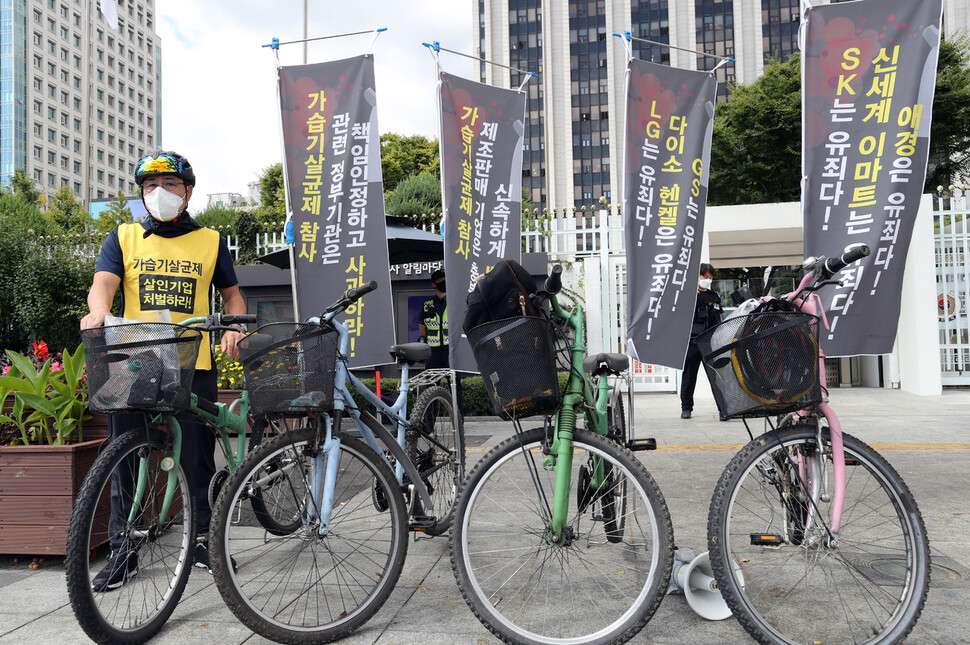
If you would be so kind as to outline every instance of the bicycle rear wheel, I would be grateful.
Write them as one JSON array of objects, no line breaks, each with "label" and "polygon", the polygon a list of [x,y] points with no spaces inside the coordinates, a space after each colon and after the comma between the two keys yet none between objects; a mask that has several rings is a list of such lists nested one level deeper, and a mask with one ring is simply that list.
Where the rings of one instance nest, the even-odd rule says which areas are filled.
[{"label": "bicycle rear wheel", "polygon": [[[607,539],[613,542],[621,542],[625,527],[627,488],[627,481],[621,474],[609,472],[607,489],[613,494],[602,497],[602,512],[604,517]],[[607,411],[608,423],[608,437],[621,446],[625,446],[627,441],[627,429],[623,403],[619,391],[615,391],[611,403]]]},{"label": "bicycle rear wheel", "polygon": [[453,408],[450,391],[436,386],[425,390],[417,399],[410,419],[411,428],[406,435],[406,452],[415,465],[430,493],[434,507],[423,512],[436,518],[434,524],[424,530],[430,535],[437,536],[447,531],[451,524],[456,497],[464,477],[465,450],[463,429],[460,418],[457,429],[453,421]]},{"label": "bicycle rear wheel", "polygon": [[[407,522],[403,499],[392,471],[370,448],[354,438],[342,436],[329,530],[321,531],[316,515],[321,501],[312,497],[313,477],[327,465],[313,428],[304,428],[275,437],[251,452],[228,480],[214,508],[210,542],[210,558],[217,586],[229,609],[248,627],[268,639],[295,644],[325,642],[345,636],[367,621],[384,603],[399,578],[407,550]],[[264,522],[248,509],[246,502],[259,492],[266,512],[285,524],[291,517],[300,517],[299,528],[282,536],[267,529]],[[370,498],[375,486],[385,491],[386,511],[377,510]]]},{"label": "bicycle rear wheel", "polygon": [[711,563],[722,594],[743,627],[761,644],[795,643],[886,644],[900,641],[912,630],[922,610],[929,584],[929,548],[923,521],[913,497],[895,470],[875,451],[851,435],[843,434],[847,473],[846,494],[841,529],[833,544],[827,532],[831,516],[831,490],[824,490],[833,480],[829,430],[823,428],[819,447],[815,426],[800,425],[758,437],[736,455],[722,475],[712,498],[708,529]]},{"label": "bicycle rear wheel", "polygon": [[643,465],[633,455],[606,438],[579,428],[574,431],[573,481],[578,483],[579,471],[589,456],[595,456],[627,483],[627,501],[623,535],[619,542],[609,541],[604,518],[595,516],[593,504],[583,504],[579,495],[571,494],[566,543],[557,546],[547,541],[547,510],[553,498],[555,472],[542,469],[544,429],[534,429],[502,442],[482,458],[470,474],[458,500],[451,538],[452,566],[462,594],[472,611],[488,629],[507,643],[623,643],[641,630],[657,609],[667,589],[672,566],[673,533],[669,513],[660,490]]},{"label": "bicycle rear wheel", "polygon": [[[177,463],[174,494],[167,516],[159,518],[169,476],[161,461],[171,453],[168,436],[155,428],[146,431],[135,430],[121,435],[96,459],[79,492],[71,519],[65,559],[69,598],[77,620],[88,636],[99,643],[133,643],[146,641],[161,629],[179,601],[192,568],[192,547],[195,536],[195,505],[189,473]],[[127,509],[131,508],[135,486],[117,485],[117,502],[121,507],[122,524],[117,528],[120,541],[115,557],[109,557],[109,516],[113,473],[127,481],[138,481],[140,457],[146,457],[145,487],[140,514],[129,522]],[[109,585],[95,579],[102,570],[111,575]]]}]

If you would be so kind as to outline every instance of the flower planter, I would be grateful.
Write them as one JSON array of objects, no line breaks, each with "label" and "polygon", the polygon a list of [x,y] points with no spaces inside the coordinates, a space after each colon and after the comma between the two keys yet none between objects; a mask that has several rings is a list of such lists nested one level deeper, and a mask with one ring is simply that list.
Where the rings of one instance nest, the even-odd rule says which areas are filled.
[{"label": "flower planter", "polygon": [[[74,501],[84,478],[98,453],[103,440],[96,439],[66,446],[0,446],[0,554],[63,555],[66,551],[67,534]],[[99,506],[99,520],[107,524],[110,504],[107,493]]]}]

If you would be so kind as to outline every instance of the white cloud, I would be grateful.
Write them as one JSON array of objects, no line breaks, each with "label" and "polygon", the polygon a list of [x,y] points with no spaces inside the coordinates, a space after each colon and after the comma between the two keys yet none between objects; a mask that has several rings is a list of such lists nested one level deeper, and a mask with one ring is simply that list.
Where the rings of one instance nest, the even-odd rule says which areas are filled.
[{"label": "white cloud", "polygon": [[[198,196],[193,202],[194,211],[205,207],[205,194],[220,192],[246,193],[246,184],[256,179],[265,167],[280,160],[279,121],[276,88],[275,57],[270,49],[261,47],[275,36],[282,42],[303,38],[302,2],[298,0],[270,3],[249,0],[193,2],[158,2],[156,32],[162,38],[162,146],[188,156],[198,176]],[[421,42],[440,41],[442,47],[473,54],[478,32],[472,4],[466,0],[420,0],[408,2],[357,0],[350,2],[309,2],[308,34],[309,38],[388,27],[374,45],[379,121],[381,133],[420,134],[437,139],[434,61]],[[364,54],[372,38],[371,34],[309,43],[308,58],[310,63]],[[475,61],[444,53],[440,55],[445,71],[473,78]],[[282,45],[278,53],[284,66],[303,63],[302,44]]]}]

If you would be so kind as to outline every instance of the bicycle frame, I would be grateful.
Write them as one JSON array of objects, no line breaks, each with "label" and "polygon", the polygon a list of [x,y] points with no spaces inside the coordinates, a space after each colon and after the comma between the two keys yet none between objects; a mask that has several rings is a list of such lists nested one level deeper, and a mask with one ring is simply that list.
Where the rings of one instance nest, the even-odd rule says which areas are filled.
[{"label": "bicycle frame", "polygon": [[[836,535],[840,530],[846,487],[846,467],[841,425],[837,416],[828,403],[827,384],[824,353],[819,346],[819,367],[820,383],[823,394],[823,402],[815,408],[828,422],[831,442],[834,477],[834,487],[830,530]],[[809,271],[802,279],[795,291],[788,293],[785,298],[797,304],[802,312],[817,317],[820,313],[818,297],[811,293],[807,298],[801,295],[804,290],[814,279],[814,275]],[[814,412],[809,409],[793,413],[798,417],[808,417]]]},{"label": "bicycle frame", "polygon": [[[338,357],[335,376],[335,397],[332,423],[327,419],[324,452],[327,456],[327,466],[324,479],[319,479],[324,468],[316,468],[313,492],[316,499],[321,499],[319,520],[321,533],[328,530],[332,508],[332,493],[335,487],[340,444],[339,435],[344,415],[349,414],[361,438],[392,468],[399,484],[403,484],[405,472],[426,509],[433,507],[432,498],[418,471],[404,451],[406,431],[410,424],[407,419],[407,401],[409,389],[409,367],[406,363],[402,364],[401,388],[395,404],[388,406],[348,370],[347,363],[349,348],[349,332],[346,325],[334,319],[336,311],[321,318],[312,318],[307,321],[314,325],[329,322],[338,332]],[[390,417],[396,429],[396,436],[386,429],[376,417],[358,408],[351,395],[351,388],[361,394],[367,402],[375,406],[378,415],[382,413]],[[392,465],[378,439],[395,459]]]},{"label": "bicycle frame", "polygon": [[[607,435],[608,429],[607,414],[609,394],[614,388],[605,377],[598,379],[595,399],[589,383],[583,376],[583,362],[586,350],[582,337],[584,315],[582,306],[577,304],[570,312],[562,308],[555,296],[551,296],[549,300],[555,316],[565,321],[574,332],[574,339],[571,349],[571,368],[566,393],[554,423],[553,439],[550,446],[550,454],[543,459],[543,468],[556,470],[555,488],[548,540],[558,544],[563,538],[563,531],[568,521],[568,512],[572,473],[572,440],[576,419],[576,406],[591,403],[585,406],[584,418],[587,425],[600,435]],[[598,490],[607,481],[601,459],[595,458],[590,487]]]}]

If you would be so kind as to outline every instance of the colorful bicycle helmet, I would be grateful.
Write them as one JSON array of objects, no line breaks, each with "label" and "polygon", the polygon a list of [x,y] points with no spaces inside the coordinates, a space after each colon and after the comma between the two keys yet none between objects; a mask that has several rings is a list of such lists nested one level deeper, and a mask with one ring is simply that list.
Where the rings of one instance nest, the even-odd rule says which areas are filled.
[{"label": "colorful bicycle helmet", "polygon": [[188,186],[194,186],[196,182],[195,175],[191,165],[187,159],[177,153],[168,151],[158,151],[157,153],[144,156],[137,164],[135,174],[135,181],[140,187],[144,181],[150,177],[170,175],[178,177],[184,181]]}]

